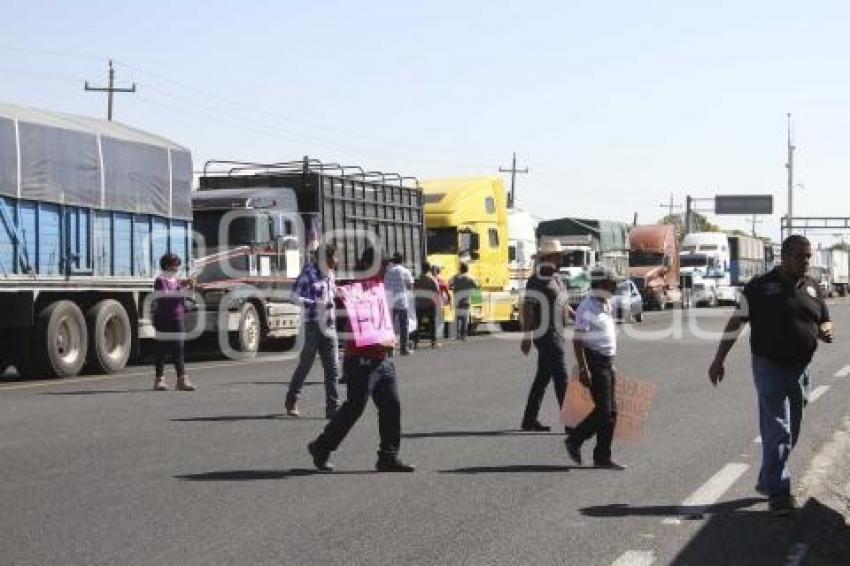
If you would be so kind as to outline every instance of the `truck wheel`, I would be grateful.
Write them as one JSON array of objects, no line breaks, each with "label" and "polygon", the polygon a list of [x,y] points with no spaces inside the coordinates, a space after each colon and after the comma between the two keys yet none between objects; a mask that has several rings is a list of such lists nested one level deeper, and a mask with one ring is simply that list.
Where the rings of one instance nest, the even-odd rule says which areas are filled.
[{"label": "truck wheel", "polygon": [[243,353],[247,357],[254,357],[259,350],[262,336],[262,328],[258,312],[254,304],[247,302],[240,308],[239,327],[234,338],[234,348]]},{"label": "truck wheel", "polygon": [[846,285],[842,285],[839,289],[839,296],[842,297],[846,297],[847,295],[847,287]]},{"label": "truck wheel", "polygon": [[93,370],[103,373],[116,373],[125,367],[129,358],[132,346],[132,332],[130,320],[125,308],[119,301],[107,299],[99,302],[89,309],[86,317],[90,343],[88,355],[88,363]]},{"label": "truck wheel", "polygon": [[75,376],[80,372],[86,360],[88,345],[88,333],[83,313],[76,304],[68,300],[61,300],[45,306],[38,314],[31,340],[31,351],[26,365],[27,373],[39,377],[62,378]]},{"label": "truck wheel", "polygon": [[634,314],[634,320],[639,323],[642,323],[643,321],[643,313],[641,312]]}]

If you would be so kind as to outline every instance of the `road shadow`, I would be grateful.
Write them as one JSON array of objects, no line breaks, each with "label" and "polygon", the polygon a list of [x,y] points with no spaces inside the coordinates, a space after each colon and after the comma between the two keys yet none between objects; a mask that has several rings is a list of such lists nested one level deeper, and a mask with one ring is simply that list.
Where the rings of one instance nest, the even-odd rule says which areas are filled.
[{"label": "road shadow", "polygon": [[330,474],[313,469],[290,469],[288,470],[232,470],[218,471],[195,474],[188,474],[173,476],[177,479],[184,481],[247,481],[270,480],[280,480],[297,477],[305,477],[317,475],[323,476],[350,475],[368,475],[377,474],[377,471],[359,471],[355,470],[343,471],[335,471]]},{"label": "road shadow", "polygon": [[513,436],[526,436],[545,435],[543,436],[564,435],[560,432],[540,432],[524,431],[517,429],[509,430],[464,431],[443,431],[403,433],[402,438],[409,439],[432,438],[452,438],[475,437],[490,437]]},{"label": "road shadow", "polygon": [[133,389],[111,390],[85,390],[71,391],[49,392],[42,392],[41,395],[54,395],[77,396],[87,396],[92,395],[113,394],[138,393],[157,393],[149,388],[144,389]]},{"label": "road shadow", "polygon": [[700,530],[673,560],[671,564],[681,566],[696,564],[705,565],[749,564],[754,565],[800,564],[811,565],[826,565],[850,564],[850,530],[841,514],[816,499],[809,499],[793,518],[778,517],[766,511],[734,511],[718,513],[712,516]]},{"label": "road shadow", "polygon": [[301,421],[328,420],[323,417],[298,416],[300,417],[289,416],[285,414],[275,413],[276,414],[256,415],[233,415],[211,416],[205,416],[178,418],[171,419],[172,422],[231,422],[246,421],[269,420],[296,421]]},{"label": "road shadow", "polygon": [[578,511],[582,514],[590,517],[605,518],[639,516],[654,516],[676,518],[691,520],[699,520],[711,515],[729,513],[766,501],[760,498],[745,498],[736,500],[728,501],[706,506],[661,505],[657,506],[634,506],[626,504],[613,504],[583,508]]},{"label": "road shadow", "polygon": [[576,470],[591,470],[595,468],[565,465],[549,465],[527,464],[525,465],[485,466],[459,468],[450,470],[442,470],[438,473],[451,474],[473,475],[478,474],[509,473],[561,473]]}]

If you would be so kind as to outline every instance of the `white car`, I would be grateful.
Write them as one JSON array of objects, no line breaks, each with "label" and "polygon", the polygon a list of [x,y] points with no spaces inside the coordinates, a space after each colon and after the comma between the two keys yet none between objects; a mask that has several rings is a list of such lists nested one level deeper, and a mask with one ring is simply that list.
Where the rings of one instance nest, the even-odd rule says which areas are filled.
[{"label": "white car", "polygon": [[707,280],[699,280],[694,283],[691,292],[691,304],[698,307],[703,305],[711,307],[716,307],[718,304],[717,288],[713,281]]}]

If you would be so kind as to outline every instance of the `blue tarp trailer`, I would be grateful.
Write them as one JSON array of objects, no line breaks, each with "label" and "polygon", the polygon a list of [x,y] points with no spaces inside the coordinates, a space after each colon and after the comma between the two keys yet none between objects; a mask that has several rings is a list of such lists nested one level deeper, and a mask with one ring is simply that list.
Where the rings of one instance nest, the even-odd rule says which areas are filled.
[{"label": "blue tarp trailer", "polygon": [[87,364],[96,371],[118,372],[139,348],[139,340],[153,335],[143,308],[158,270],[158,259],[168,251],[178,254],[188,266],[191,252],[191,157],[188,150],[163,138],[115,122],[0,104],[0,314],[0,369],[14,364],[22,375],[56,377],[75,375]]}]

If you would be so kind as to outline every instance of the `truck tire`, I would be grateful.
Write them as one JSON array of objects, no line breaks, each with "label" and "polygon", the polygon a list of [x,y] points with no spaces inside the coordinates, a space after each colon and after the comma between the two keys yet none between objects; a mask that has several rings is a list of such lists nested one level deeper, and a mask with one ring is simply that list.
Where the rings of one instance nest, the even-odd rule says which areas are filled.
[{"label": "truck tire", "polygon": [[67,300],[60,300],[44,307],[37,315],[31,339],[29,359],[25,365],[27,376],[55,378],[63,378],[75,376],[80,372],[86,361],[88,345],[88,331],[83,313],[74,302]]},{"label": "truck tire", "polygon": [[132,331],[130,319],[123,305],[115,300],[107,299],[99,302],[89,309],[86,316],[89,339],[88,364],[92,370],[102,373],[115,373],[123,369],[126,365],[132,349]]},{"label": "truck tire", "polygon": [[639,323],[642,323],[643,321],[643,314],[641,311],[640,313],[636,313],[634,316],[634,320]]},{"label": "truck tire", "polygon": [[254,357],[259,350],[262,339],[262,324],[257,309],[253,303],[247,302],[242,305],[240,310],[239,323],[238,329],[233,338],[233,347],[240,352],[246,357]]},{"label": "truck tire", "polygon": [[842,297],[846,297],[847,295],[847,285],[841,285],[839,289],[839,296]]}]

